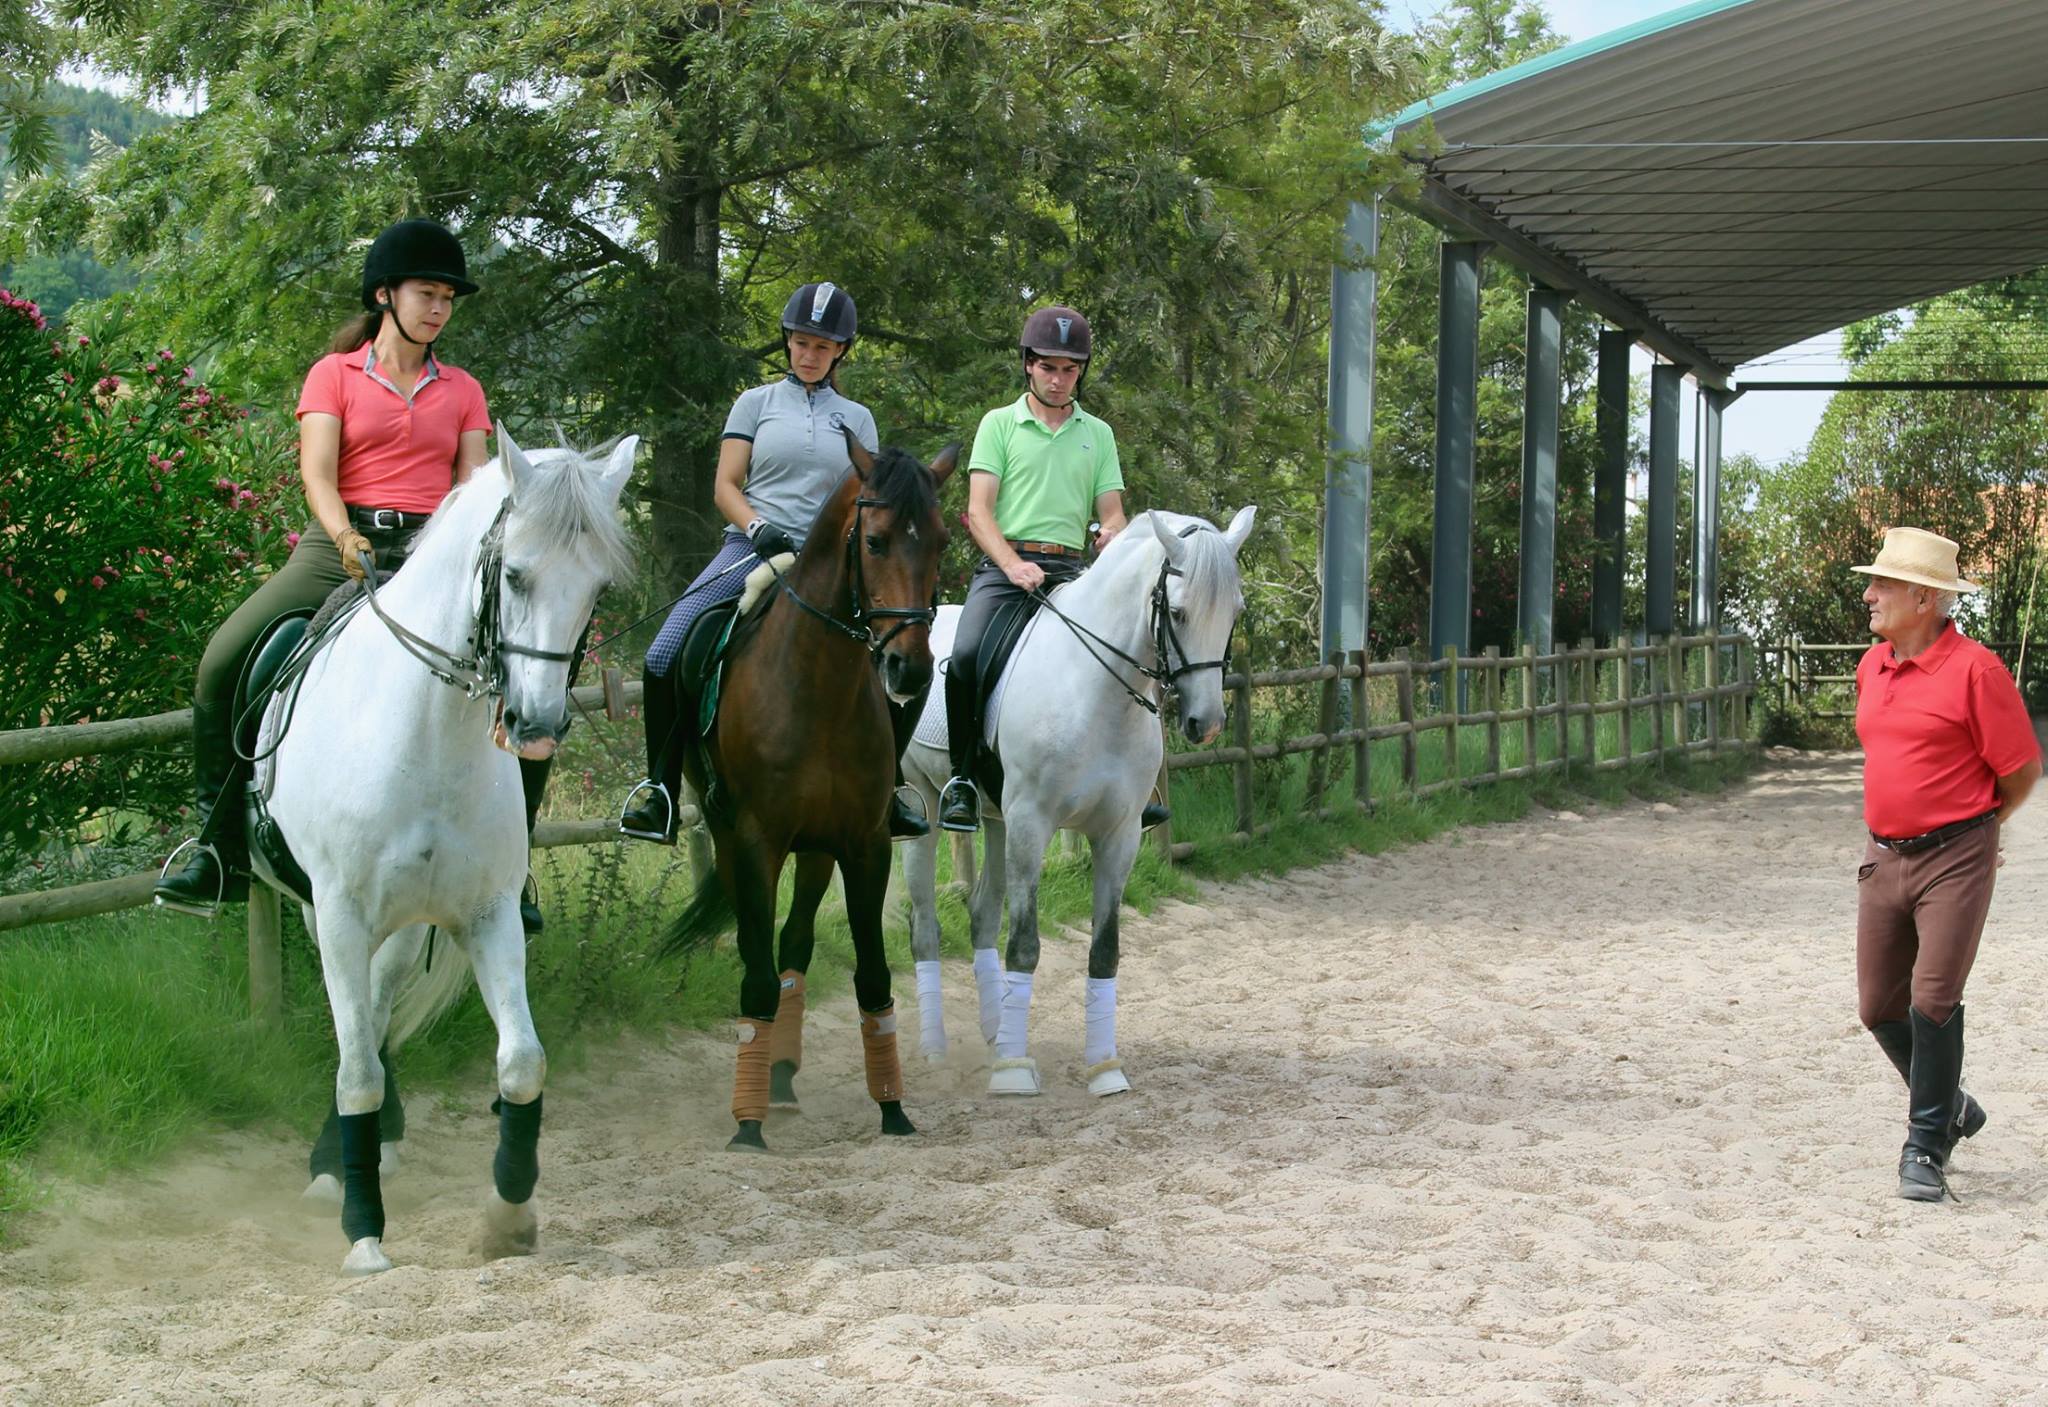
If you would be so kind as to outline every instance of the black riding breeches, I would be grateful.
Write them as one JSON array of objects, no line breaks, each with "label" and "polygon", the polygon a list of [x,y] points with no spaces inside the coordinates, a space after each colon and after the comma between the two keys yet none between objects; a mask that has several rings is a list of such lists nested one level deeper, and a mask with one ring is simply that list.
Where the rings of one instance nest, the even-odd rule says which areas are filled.
[{"label": "black riding breeches", "polygon": [[[993,618],[1008,604],[1028,597],[991,561],[984,557],[973,575],[958,623],[946,675],[946,700],[949,750],[953,776],[970,777],[982,728],[977,705],[979,689],[977,667],[982,641]],[[1075,557],[1028,553],[1023,558],[1041,567],[1046,574],[1045,591],[1075,578],[1081,572],[1081,562]]]}]

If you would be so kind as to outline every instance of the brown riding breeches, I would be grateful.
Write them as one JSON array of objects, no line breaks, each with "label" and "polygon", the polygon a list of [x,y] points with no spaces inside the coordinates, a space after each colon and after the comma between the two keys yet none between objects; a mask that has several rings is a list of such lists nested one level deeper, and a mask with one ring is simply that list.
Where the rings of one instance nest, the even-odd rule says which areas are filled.
[{"label": "brown riding breeches", "polygon": [[1858,875],[1857,962],[1860,1018],[1866,1027],[1905,1019],[1908,1003],[1938,1025],[1962,1002],[1963,988],[1974,961],[1994,889],[1999,830],[1995,819],[1940,846],[1904,856],[1869,841]]}]

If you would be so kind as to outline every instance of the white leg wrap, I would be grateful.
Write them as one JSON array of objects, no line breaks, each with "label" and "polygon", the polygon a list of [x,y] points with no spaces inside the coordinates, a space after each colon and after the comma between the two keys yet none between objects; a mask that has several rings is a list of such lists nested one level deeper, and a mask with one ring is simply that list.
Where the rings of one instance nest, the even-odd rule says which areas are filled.
[{"label": "white leg wrap", "polygon": [[999,1029],[995,1043],[995,1054],[1000,1059],[1017,1059],[1026,1056],[1028,1041],[1028,1018],[1032,995],[1033,973],[1003,973],[1002,978],[1002,997]]},{"label": "white leg wrap", "polygon": [[995,947],[974,950],[974,968],[979,998],[980,1024],[985,1042],[992,1046],[996,1043],[1003,997],[1003,974],[1000,955]]},{"label": "white leg wrap", "polygon": [[947,1044],[943,1021],[940,962],[935,959],[915,962],[915,976],[920,1022],[920,1048],[927,1060],[938,1060],[946,1054]]},{"label": "white leg wrap", "polygon": [[1113,1058],[1116,1052],[1115,1030],[1116,978],[1086,979],[1084,1062],[1092,1066]]}]

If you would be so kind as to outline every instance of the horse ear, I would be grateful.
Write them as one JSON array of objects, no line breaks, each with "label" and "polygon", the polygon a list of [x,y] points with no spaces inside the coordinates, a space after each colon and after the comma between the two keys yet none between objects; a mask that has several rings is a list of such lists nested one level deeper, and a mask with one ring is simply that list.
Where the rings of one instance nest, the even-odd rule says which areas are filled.
[{"label": "horse ear", "polygon": [[1248,505],[1238,511],[1223,535],[1229,543],[1233,554],[1237,553],[1249,536],[1254,524],[1257,510],[1255,505]]},{"label": "horse ear", "polygon": [[851,426],[841,426],[845,437],[849,458],[857,475],[864,481],[870,476],[874,468],[874,459],[858,438]]},{"label": "horse ear", "polygon": [[960,445],[956,442],[947,445],[934,458],[927,467],[937,485],[943,485],[957,467]]},{"label": "horse ear", "polygon": [[516,500],[522,485],[529,480],[533,472],[533,466],[525,453],[511,436],[503,421],[499,420],[496,426],[496,432],[500,448],[500,454],[511,495]]},{"label": "horse ear", "polygon": [[1164,550],[1168,562],[1177,569],[1182,567],[1187,553],[1187,544],[1170,529],[1161,514],[1154,512],[1145,514]]},{"label": "horse ear", "polygon": [[602,482],[608,497],[614,502],[618,501],[631,474],[639,441],[639,436],[629,435],[619,442],[612,452],[602,476]]}]

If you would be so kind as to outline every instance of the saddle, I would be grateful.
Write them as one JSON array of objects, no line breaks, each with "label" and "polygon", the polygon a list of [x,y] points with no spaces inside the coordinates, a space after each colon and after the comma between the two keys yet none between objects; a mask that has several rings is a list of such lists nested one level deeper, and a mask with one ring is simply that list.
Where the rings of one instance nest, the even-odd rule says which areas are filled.
[{"label": "saddle", "polygon": [[695,748],[706,780],[705,794],[698,800],[706,819],[726,819],[730,811],[730,798],[723,781],[719,778],[708,746],[721,700],[723,672],[736,629],[759,615],[772,598],[778,571],[787,571],[795,558],[785,553],[749,572],[742,597],[709,605],[689,626],[670,673],[677,692],[677,725],[667,745],[671,748]]}]

